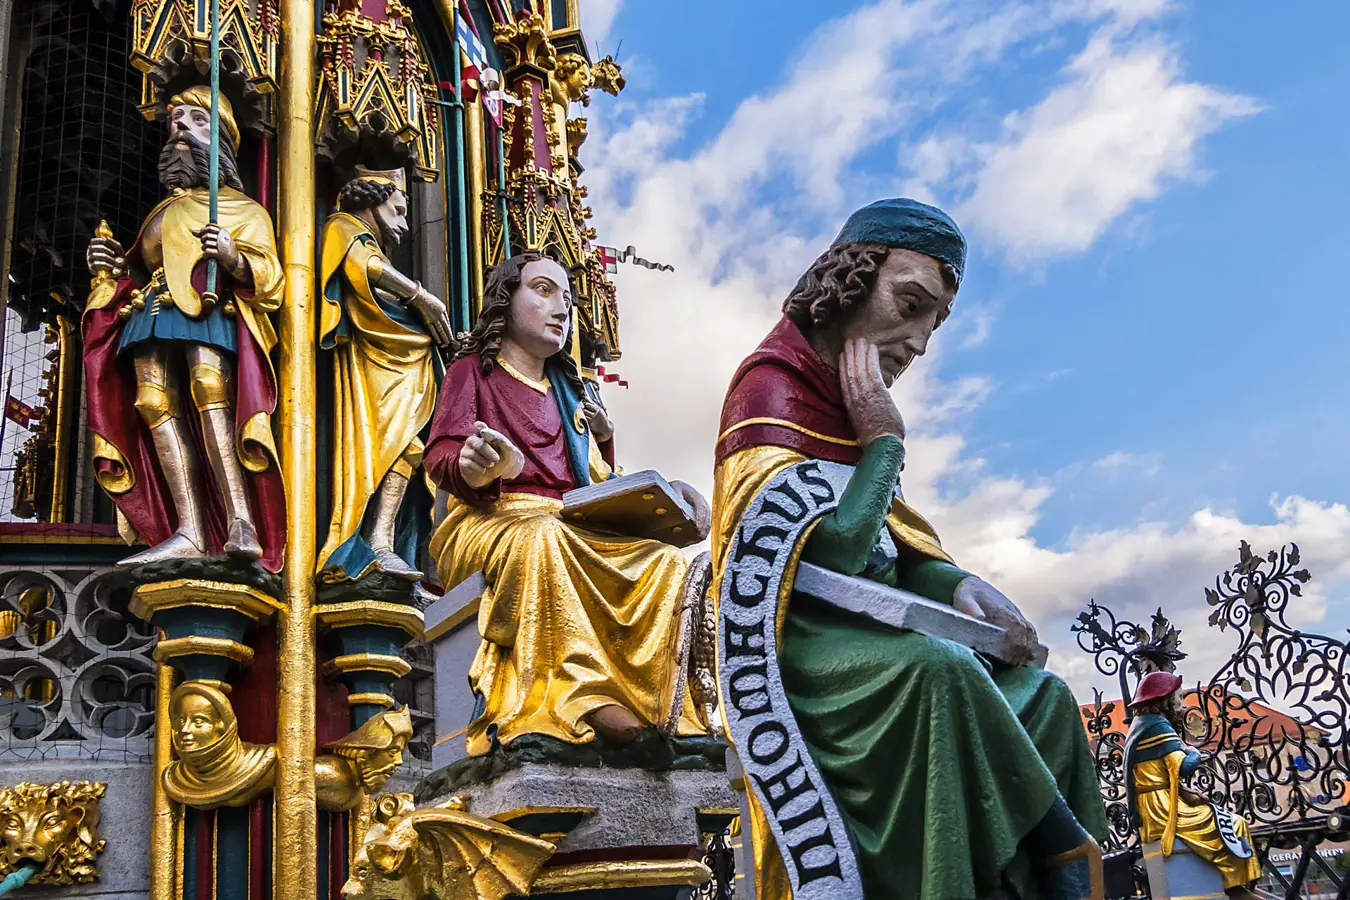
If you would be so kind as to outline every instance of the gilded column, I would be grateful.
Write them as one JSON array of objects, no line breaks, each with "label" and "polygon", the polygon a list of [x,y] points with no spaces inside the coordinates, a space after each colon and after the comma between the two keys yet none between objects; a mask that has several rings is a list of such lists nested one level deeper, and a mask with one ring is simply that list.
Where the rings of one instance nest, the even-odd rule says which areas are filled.
[{"label": "gilded column", "polygon": [[316,628],[312,615],[316,548],[315,392],[316,360],[315,315],[316,188],[313,114],[317,87],[315,26],[317,14],[313,0],[281,0],[282,42],[278,124],[280,189],[279,229],[286,280],[285,298],[280,317],[279,433],[282,470],[287,491],[287,541],[284,569],[285,610],[278,616],[278,689],[277,766],[275,786],[274,896],[279,900],[315,900],[317,893],[317,816],[315,782]]},{"label": "gilded column", "polygon": [[166,725],[169,721],[169,704],[174,686],[174,669],[169,665],[161,663],[157,669],[156,698],[155,710],[157,726],[155,730],[153,774],[151,790],[150,883],[150,900],[177,900],[181,861],[178,857],[176,843],[176,810],[166,795],[163,784],[163,772],[172,759],[171,729]]},{"label": "gilded column", "polygon": [[466,126],[465,154],[468,162],[467,235],[469,254],[470,286],[470,314],[469,326],[476,322],[481,306],[485,276],[484,253],[484,217],[483,198],[487,187],[485,133],[485,122],[482,102],[473,102],[465,104]]}]

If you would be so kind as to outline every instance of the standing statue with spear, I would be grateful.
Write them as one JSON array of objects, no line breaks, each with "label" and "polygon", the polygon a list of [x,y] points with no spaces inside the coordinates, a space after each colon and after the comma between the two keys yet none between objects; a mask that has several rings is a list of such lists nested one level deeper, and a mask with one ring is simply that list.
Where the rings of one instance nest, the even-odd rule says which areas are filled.
[{"label": "standing statue with spear", "polygon": [[159,180],[170,194],[151,210],[127,251],[102,223],[88,249],[87,262],[94,279],[82,322],[92,454],[98,480],[118,508],[124,539],[151,547],[122,561],[124,567],[222,555],[278,571],[285,542],[284,496],[270,421],[276,405],[276,382],[269,355],[277,340],[269,315],[281,305],[284,280],[269,212],[244,193],[236,161],[241,135],[231,103],[220,85],[219,0],[212,0],[210,85],[190,84],[172,94],[166,105],[169,134],[159,159]]}]

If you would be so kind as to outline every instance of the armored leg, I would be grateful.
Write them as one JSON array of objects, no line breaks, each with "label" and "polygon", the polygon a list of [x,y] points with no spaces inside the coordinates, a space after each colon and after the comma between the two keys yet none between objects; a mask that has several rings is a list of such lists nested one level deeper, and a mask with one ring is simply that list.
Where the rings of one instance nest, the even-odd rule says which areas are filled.
[{"label": "armored leg", "polygon": [[392,470],[386,474],[374,499],[375,505],[374,513],[367,528],[366,539],[374,552],[381,568],[388,574],[411,581],[420,581],[423,573],[413,568],[394,551],[395,529],[398,513],[409,483],[408,476]]},{"label": "armored leg", "polygon": [[137,383],[135,407],[151,433],[156,453],[178,520],[177,528],[171,537],[158,545],[121,561],[119,565],[127,568],[172,559],[206,556],[200,490],[202,481],[187,426],[182,418],[179,394],[170,383],[168,368],[168,347],[161,345],[142,345],[135,353],[134,367]]},{"label": "armored leg", "polygon": [[201,417],[203,440],[216,484],[226,510],[229,522],[224,552],[239,559],[256,560],[261,556],[262,550],[248,506],[243,469],[236,450],[234,395],[232,380],[232,363],[227,355],[213,347],[194,345],[188,352],[191,392],[194,405]]}]

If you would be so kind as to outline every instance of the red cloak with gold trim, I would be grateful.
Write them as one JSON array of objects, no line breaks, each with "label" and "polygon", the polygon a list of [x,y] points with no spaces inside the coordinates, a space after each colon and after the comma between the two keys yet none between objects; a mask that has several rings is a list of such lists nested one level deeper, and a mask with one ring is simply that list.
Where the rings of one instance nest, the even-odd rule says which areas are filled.
[{"label": "red cloak with gold trim", "polygon": [[[286,538],[284,489],[270,425],[277,398],[276,381],[269,355],[277,340],[266,314],[280,306],[284,281],[270,218],[262,206],[236,190],[221,188],[218,222],[230,232],[240,253],[248,259],[255,280],[252,290],[235,287],[221,271],[220,303],[233,296],[236,305],[235,420],[236,448],[244,473],[249,506],[263,551],[260,564],[269,571],[280,571]],[[148,428],[135,408],[136,382],[130,357],[118,360],[118,348],[124,323],[117,313],[129,302],[131,292],[149,282],[141,252],[143,226],[126,255],[128,274],[111,290],[94,287],[82,318],[88,417],[93,440],[92,454],[98,480],[140,538],[153,546],[171,537],[178,524]],[[206,189],[195,188],[168,197],[153,209],[145,221],[164,211],[162,235],[168,261],[171,225],[194,230],[206,224]],[[222,554],[228,522],[219,490],[211,490],[204,506],[203,525],[209,554]],[[175,300],[198,304],[205,289],[205,260],[183,261],[191,285],[175,291]],[[204,479],[214,478],[202,444],[198,417],[185,409]],[[176,274],[169,271],[169,286],[173,288]]]},{"label": "red cloak with gold trim", "polygon": [[823,361],[797,326],[783,317],[734,374],[724,402],[715,459],[717,463],[739,450],[754,446],[783,446],[813,458],[856,466],[862,454],[843,402],[838,372]]}]

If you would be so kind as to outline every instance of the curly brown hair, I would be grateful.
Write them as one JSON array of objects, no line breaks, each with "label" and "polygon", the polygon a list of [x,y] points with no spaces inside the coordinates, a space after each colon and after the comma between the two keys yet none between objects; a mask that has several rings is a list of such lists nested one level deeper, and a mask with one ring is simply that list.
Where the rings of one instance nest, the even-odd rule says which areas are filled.
[{"label": "curly brown hair", "polygon": [[363,178],[357,178],[348,182],[340,190],[338,196],[338,209],[347,212],[358,211],[377,207],[390,197],[398,188],[391,183]]},{"label": "curly brown hair", "polygon": [[[848,319],[870,299],[877,282],[878,272],[888,257],[892,248],[876,243],[849,243],[832,247],[816,259],[789,293],[782,307],[782,312],[805,333],[818,329],[825,329]],[[943,281],[954,291],[958,285],[958,277],[954,268],[948,264],[941,263]]]},{"label": "curly brown hair", "polygon": [[[524,268],[530,263],[553,258],[541,253],[528,251],[511,257],[500,263],[489,272],[484,286],[483,303],[479,318],[471,332],[461,337],[455,360],[475,354],[479,355],[481,370],[484,375],[489,374],[496,363],[506,329],[508,313],[513,296],[522,283]],[[566,376],[579,382],[580,375],[565,345],[563,350],[553,358],[562,364]]]}]

